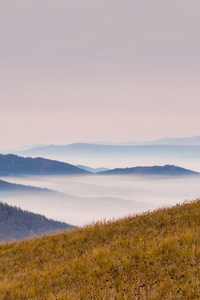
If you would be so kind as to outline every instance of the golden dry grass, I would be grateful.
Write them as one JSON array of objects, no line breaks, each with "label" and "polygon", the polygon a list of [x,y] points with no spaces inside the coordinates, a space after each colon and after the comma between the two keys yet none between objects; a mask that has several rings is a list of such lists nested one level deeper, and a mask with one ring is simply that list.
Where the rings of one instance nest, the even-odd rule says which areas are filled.
[{"label": "golden dry grass", "polygon": [[10,300],[19,299],[60,299],[95,299],[99,300],[122,299],[173,299],[200,299],[200,200],[170,208],[161,209],[154,212],[126,218],[113,222],[93,224],[82,229],[77,229],[71,232],[0,246],[0,299]]}]

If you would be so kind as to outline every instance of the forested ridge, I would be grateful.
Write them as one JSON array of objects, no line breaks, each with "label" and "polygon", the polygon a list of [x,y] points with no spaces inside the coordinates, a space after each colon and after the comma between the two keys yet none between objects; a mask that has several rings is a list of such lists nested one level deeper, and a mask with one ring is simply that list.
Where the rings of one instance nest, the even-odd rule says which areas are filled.
[{"label": "forested ridge", "polygon": [[34,237],[43,235],[49,233],[59,231],[65,231],[74,228],[74,226],[67,224],[63,222],[55,221],[51,219],[47,219],[45,216],[38,214],[29,212],[23,210],[18,207],[13,207],[5,203],[0,202],[0,242],[14,241],[19,240],[23,240],[30,237]]},{"label": "forested ridge", "polygon": [[0,175],[4,176],[11,175],[16,175],[28,174],[37,175],[68,174],[72,175],[89,174],[89,172],[85,170],[79,168],[73,165],[66,163],[54,160],[47,159],[40,157],[35,158],[27,157],[21,157],[16,155],[10,154],[5,155],[1,154],[0,155]]}]

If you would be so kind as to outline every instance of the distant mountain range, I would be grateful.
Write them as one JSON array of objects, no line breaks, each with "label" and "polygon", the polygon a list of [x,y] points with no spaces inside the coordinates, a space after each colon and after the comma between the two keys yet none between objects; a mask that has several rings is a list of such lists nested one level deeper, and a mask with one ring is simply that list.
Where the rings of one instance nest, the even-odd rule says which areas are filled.
[{"label": "distant mountain range", "polygon": [[[79,167],[70,164],[57,161],[40,158],[25,158],[10,154],[11,155],[0,155],[0,175],[3,176],[14,175],[12,176],[27,175],[87,175],[95,173],[101,175],[165,175],[172,176],[199,175],[199,173],[173,165],[158,166],[154,166],[146,167],[145,166],[126,168],[116,168],[111,170],[104,168],[98,168],[96,169],[85,166],[79,165]],[[1,189],[8,189],[15,190],[22,189],[22,187],[16,185],[14,186],[9,183],[4,182],[0,180],[0,185]],[[24,191],[28,188],[24,185],[23,189]],[[45,189],[43,190],[47,192],[49,190]],[[41,189],[38,190],[41,192]]]},{"label": "distant mountain range", "polygon": [[160,175],[171,176],[183,176],[200,175],[200,173],[199,173],[189,170],[179,167],[172,165],[164,165],[166,166],[161,166],[143,167],[123,168],[118,168],[97,173],[99,174],[97,175],[132,175],[147,176],[145,175],[151,176],[155,175],[160,176]]},{"label": "distant mountain range", "polygon": [[124,159],[135,159],[142,158],[140,159],[149,158],[170,160],[173,159],[200,159],[200,145],[161,145],[157,144],[153,145],[134,145],[129,146],[125,145],[102,145],[92,144],[76,143],[74,144],[66,145],[62,146],[52,145],[40,147],[33,148],[25,151],[15,152],[15,154],[25,156],[50,158],[62,161],[69,161],[73,164],[79,162],[83,165],[87,165],[84,163],[90,161],[90,162],[97,161],[105,164],[105,162],[111,160],[118,161]]},{"label": "distant mountain range", "polygon": [[23,175],[27,174],[36,175],[69,175],[67,174],[73,175],[77,175],[88,174],[88,171],[81,169],[70,164],[57,161],[53,160],[46,159],[38,157],[36,158],[29,158],[31,157],[26,158],[11,154],[5,155],[1,155],[0,153],[0,174],[1,176],[12,175]]},{"label": "distant mountain range", "polygon": [[45,217],[45,216],[25,211],[17,207],[13,207],[5,203],[0,202],[0,243],[4,242],[15,241],[23,240],[27,238],[36,237],[51,233],[54,233],[60,231],[64,231],[75,228],[75,226],[70,225],[66,223],[52,220]]},{"label": "distant mountain range", "polygon": [[98,142],[94,144],[109,145],[123,145],[127,146],[144,145],[172,145],[191,146],[200,146],[200,136],[195,136],[193,137],[174,138],[166,137],[152,141],[140,142],[136,142],[132,141],[120,143],[116,143],[104,142]]},{"label": "distant mountain range", "polygon": [[38,144],[27,146],[23,146],[13,149],[6,151],[6,153],[12,153],[19,154],[26,151],[26,152],[33,151],[37,150],[38,151],[42,148],[61,147],[65,147],[70,145],[79,144],[100,145],[104,145],[109,146],[107,145],[114,146],[128,146],[149,145],[166,145],[193,146],[200,146],[200,134],[199,136],[187,137],[177,138],[165,137],[160,139],[149,141],[140,141],[142,142],[131,141],[115,143],[107,141],[96,142],[90,143],[78,143],[62,145],[52,145]]},{"label": "distant mountain range", "polygon": [[93,169],[93,166],[101,167],[104,166],[110,169],[135,165],[145,166],[170,164],[179,165],[183,165],[187,168],[195,169],[196,171],[200,171],[200,136],[195,137],[177,138],[165,138],[147,142],[130,142],[115,144],[107,142],[97,142],[92,144],[88,143],[76,143],[64,145],[42,145],[31,147],[22,151],[14,151],[11,153],[26,157],[42,157],[48,159],[66,162],[73,165],[90,172],[94,172],[101,171]]},{"label": "distant mountain range", "polygon": [[32,194],[37,195],[35,194],[42,195],[49,195],[53,193],[58,193],[49,189],[36,187],[31,186],[27,185],[18,184],[12,183],[2,180],[0,180],[0,192],[2,196],[2,193],[9,193],[9,196],[12,192],[14,194],[18,193],[25,194]]},{"label": "distant mountain range", "polygon": [[81,165],[77,165],[75,166],[81,169],[85,170],[89,172],[94,173],[105,171],[109,170],[107,169],[109,168],[102,168],[104,167],[98,168],[93,168]]}]

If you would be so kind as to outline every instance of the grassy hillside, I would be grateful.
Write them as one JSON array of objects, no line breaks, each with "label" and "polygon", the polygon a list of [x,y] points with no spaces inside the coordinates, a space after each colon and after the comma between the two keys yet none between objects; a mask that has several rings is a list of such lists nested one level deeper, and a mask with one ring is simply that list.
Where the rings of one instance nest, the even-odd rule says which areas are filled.
[{"label": "grassy hillside", "polygon": [[67,224],[63,222],[53,221],[55,220],[48,219],[44,216],[26,211],[23,210],[17,207],[12,207],[5,203],[0,202],[0,243],[7,241],[22,240],[30,237],[39,236],[49,233],[61,231],[64,231],[75,228],[74,226]]},{"label": "grassy hillside", "polygon": [[77,229],[71,232],[17,243],[0,246],[0,255],[1,259],[0,270],[0,299],[79,299],[156,299],[199,299],[200,289],[200,199],[194,202],[181,205],[168,209],[161,209],[152,213],[148,213],[138,216],[125,218],[115,222],[94,224],[83,229]]}]

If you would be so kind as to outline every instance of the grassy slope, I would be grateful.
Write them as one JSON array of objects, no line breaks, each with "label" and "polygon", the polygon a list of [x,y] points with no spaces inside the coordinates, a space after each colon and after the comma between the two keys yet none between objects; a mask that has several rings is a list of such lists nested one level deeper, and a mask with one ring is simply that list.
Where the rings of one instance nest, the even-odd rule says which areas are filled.
[{"label": "grassy slope", "polygon": [[98,224],[62,234],[30,240],[19,243],[0,245],[0,299],[90,299],[180,299],[199,299],[200,289],[200,200],[168,209],[161,209],[155,212],[127,218],[105,224]]}]

